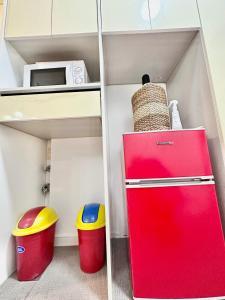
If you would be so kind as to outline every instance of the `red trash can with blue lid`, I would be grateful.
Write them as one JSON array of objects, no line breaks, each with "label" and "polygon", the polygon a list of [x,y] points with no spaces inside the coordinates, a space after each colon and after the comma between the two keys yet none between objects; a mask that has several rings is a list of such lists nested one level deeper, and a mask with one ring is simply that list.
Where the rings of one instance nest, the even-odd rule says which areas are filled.
[{"label": "red trash can with blue lid", "polygon": [[54,251],[54,244],[55,228],[58,217],[54,209],[43,206],[33,208],[27,211],[19,220],[16,227],[11,233],[16,237],[16,248],[17,270],[17,276],[18,280],[23,281],[28,281],[33,280],[41,275],[52,260]]},{"label": "red trash can with blue lid", "polygon": [[106,253],[106,245],[105,222],[105,208],[103,204],[93,203],[84,206],[79,212],[76,222],[76,226],[78,230],[79,249],[80,261],[80,266],[81,270],[87,273],[94,273],[98,271],[103,267],[105,263]]}]

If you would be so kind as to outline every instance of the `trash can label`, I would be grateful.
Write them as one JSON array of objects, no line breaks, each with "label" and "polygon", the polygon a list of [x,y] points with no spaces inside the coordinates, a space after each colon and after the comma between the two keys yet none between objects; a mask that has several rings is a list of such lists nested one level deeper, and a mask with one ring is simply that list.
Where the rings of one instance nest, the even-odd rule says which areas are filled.
[{"label": "trash can label", "polygon": [[17,246],[17,251],[20,255],[21,254],[25,252],[25,247],[21,246]]}]

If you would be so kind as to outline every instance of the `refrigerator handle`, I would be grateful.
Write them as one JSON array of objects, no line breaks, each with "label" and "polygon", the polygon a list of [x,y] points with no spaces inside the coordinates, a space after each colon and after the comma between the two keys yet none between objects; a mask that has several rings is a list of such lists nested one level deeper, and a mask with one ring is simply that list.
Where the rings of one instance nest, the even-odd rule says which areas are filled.
[{"label": "refrigerator handle", "polygon": [[194,182],[174,182],[156,183],[152,183],[146,184],[148,183],[142,184],[126,184],[126,189],[144,188],[153,188],[164,187],[187,186],[195,186],[202,185],[200,186],[209,185],[215,185],[215,182],[213,181],[202,181],[196,182],[192,181]]},{"label": "refrigerator handle", "polygon": [[160,145],[172,145],[175,143],[172,141],[163,141],[161,142],[159,141],[155,144]]}]

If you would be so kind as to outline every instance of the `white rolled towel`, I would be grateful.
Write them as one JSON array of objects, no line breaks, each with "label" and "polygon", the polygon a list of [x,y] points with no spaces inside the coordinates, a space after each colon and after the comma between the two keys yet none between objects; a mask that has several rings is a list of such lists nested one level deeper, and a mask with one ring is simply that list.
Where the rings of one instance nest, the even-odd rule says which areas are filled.
[{"label": "white rolled towel", "polygon": [[173,109],[172,110],[172,129],[177,130],[183,129],[181,121],[180,116],[178,109],[178,101],[176,100],[171,100],[169,104],[169,108]]}]

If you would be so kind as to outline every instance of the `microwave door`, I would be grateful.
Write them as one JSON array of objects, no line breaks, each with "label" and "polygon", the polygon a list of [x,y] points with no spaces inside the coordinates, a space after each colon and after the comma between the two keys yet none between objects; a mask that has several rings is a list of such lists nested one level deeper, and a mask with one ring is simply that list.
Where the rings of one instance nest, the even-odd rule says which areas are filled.
[{"label": "microwave door", "polygon": [[61,67],[57,68],[52,68],[46,69],[48,68],[38,69],[34,69],[30,71],[30,87],[41,86],[63,85],[66,85],[66,67]]}]

